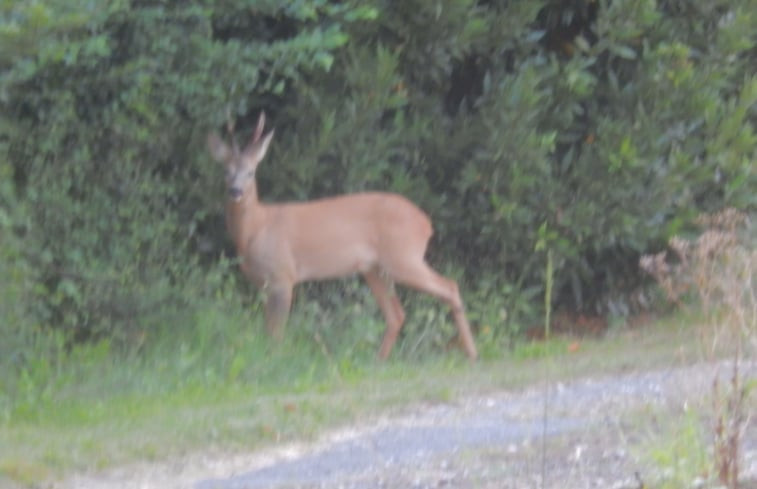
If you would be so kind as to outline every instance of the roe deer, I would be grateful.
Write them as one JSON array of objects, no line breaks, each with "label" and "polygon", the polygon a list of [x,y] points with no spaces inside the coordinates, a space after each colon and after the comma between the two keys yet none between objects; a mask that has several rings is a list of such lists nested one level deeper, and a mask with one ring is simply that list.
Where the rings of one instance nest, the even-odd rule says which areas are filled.
[{"label": "roe deer", "polygon": [[274,134],[273,130],[262,136],[266,116],[261,112],[255,131],[249,144],[241,152],[233,141],[229,146],[215,133],[208,136],[208,148],[214,158],[225,165],[228,200],[226,207],[226,223],[240,259],[243,274],[266,292],[265,321],[267,331],[276,339],[280,338],[290,310],[294,285],[304,281],[334,278],[360,272],[371,289],[386,322],[386,330],[378,354],[381,360],[389,355],[405,318],[405,313],[393,289],[393,281],[435,296],[450,307],[466,354],[472,360],[476,359],[477,353],[456,282],[439,275],[425,262],[424,255],[433,230],[429,217],[406,198],[392,193],[364,192],[298,203],[266,204],[259,201],[255,173],[268,148]]}]

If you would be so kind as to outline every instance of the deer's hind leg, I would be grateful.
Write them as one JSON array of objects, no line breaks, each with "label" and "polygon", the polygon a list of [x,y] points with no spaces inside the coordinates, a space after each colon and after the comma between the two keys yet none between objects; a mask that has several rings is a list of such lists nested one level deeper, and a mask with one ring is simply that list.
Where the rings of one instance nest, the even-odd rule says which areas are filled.
[{"label": "deer's hind leg", "polygon": [[475,360],[478,356],[476,347],[464,309],[458,286],[456,282],[439,274],[422,259],[414,259],[410,257],[400,263],[394,263],[390,272],[397,282],[433,296],[444,302],[450,307],[454,321],[458,330],[460,342],[467,355],[471,360]]},{"label": "deer's hind leg", "polygon": [[378,268],[375,267],[363,273],[363,277],[370,288],[375,298],[384,318],[386,325],[386,329],[378,355],[381,360],[386,359],[390,353],[397,338],[399,332],[405,319],[405,312],[398,298],[393,290],[393,286],[389,278],[383,276]]}]

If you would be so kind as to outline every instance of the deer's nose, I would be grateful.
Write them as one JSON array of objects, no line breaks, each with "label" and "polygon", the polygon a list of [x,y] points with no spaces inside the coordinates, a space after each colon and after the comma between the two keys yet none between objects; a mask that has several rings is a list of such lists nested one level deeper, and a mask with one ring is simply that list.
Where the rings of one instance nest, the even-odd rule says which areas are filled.
[{"label": "deer's nose", "polygon": [[238,187],[229,187],[228,191],[229,193],[229,197],[233,199],[234,200],[238,200],[242,197],[243,193],[242,189]]}]

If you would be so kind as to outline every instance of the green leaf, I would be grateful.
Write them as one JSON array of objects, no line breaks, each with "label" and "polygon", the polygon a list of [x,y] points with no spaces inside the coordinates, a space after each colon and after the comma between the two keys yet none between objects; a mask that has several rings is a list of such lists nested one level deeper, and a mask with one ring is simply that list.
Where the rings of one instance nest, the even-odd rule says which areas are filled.
[{"label": "green leaf", "polygon": [[617,56],[624,59],[633,60],[637,58],[637,55],[635,50],[627,46],[618,44],[611,44],[609,47],[610,51]]}]

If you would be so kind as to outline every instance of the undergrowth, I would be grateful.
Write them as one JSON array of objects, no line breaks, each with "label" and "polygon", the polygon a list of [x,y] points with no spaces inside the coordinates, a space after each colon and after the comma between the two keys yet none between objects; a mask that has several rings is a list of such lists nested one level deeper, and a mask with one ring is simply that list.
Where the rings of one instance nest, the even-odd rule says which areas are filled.
[{"label": "undergrowth", "polygon": [[[306,435],[322,425],[331,423],[350,410],[353,402],[323,399],[353,385],[387,377],[404,378],[428,368],[445,371],[468,365],[462,354],[450,347],[455,331],[444,304],[411,292],[402,292],[408,315],[403,334],[387,364],[379,364],[375,358],[385,326],[367,287],[356,279],[315,286],[317,290],[301,287],[282,341],[276,343],[264,333],[261,294],[240,279],[232,263],[222,263],[218,270],[186,280],[180,295],[190,298],[166,307],[149,322],[134,323],[124,335],[76,341],[61,328],[3,325],[2,333],[14,340],[0,347],[7,355],[0,355],[0,486],[4,475],[31,486],[57,473],[86,468],[100,468],[135,459],[148,459],[186,450],[205,442],[249,448],[267,440]],[[503,357],[504,343],[498,333],[479,340],[487,358]],[[139,438],[154,425],[154,433],[167,433],[165,443]],[[450,397],[448,387],[428,387],[431,397]],[[118,448],[108,444],[104,438],[120,439]],[[493,323],[486,328],[499,330],[504,326]]]},{"label": "undergrowth", "polygon": [[[712,379],[711,405],[700,413],[710,424],[706,437],[710,463],[708,467],[687,474],[688,483],[675,483],[669,487],[683,487],[695,480],[704,480],[733,489],[739,487],[742,458],[743,436],[750,418],[748,414],[749,399],[757,386],[742,366],[744,359],[753,359],[757,350],[757,291],[754,280],[757,275],[757,241],[748,215],[734,209],[727,209],[718,213],[701,215],[697,221],[702,230],[694,238],[674,237],[669,242],[670,251],[642,257],[640,263],[642,269],[653,276],[669,301],[678,307],[697,307],[706,326],[700,339],[702,350],[707,360],[713,360],[724,347],[729,350],[730,363],[727,372],[715,372]],[[666,472],[674,471],[678,476],[680,467],[658,459]],[[687,444],[692,449],[699,445]]]}]

